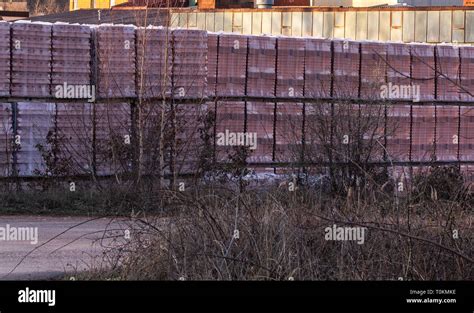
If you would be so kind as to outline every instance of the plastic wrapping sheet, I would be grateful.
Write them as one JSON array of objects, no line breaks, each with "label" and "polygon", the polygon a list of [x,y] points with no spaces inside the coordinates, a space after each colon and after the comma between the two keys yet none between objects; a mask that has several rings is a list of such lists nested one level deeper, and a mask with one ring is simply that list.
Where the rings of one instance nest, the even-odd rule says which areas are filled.
[{"label": "plastic wrapping sheet", "polygon": [[172,74],[173,92],[175,98],[185,98],[189,99],[195,98],[200,99],[206,97],[207,81],[207,32],[198,30],[193,30],[177,29],[172,31],[173,37],[173,67]]},{"label": "plastic wrapping sheet", "polygon": [[156,98],[164,96],[169,97],[171,94],[171,87],[172,83],[171,78],[172,61],[173,57],[172,52],[172,39],[171,32],[165,28],[148,28],[137,29],[137,59],[136,63],[137,69],[137,96],[144,98]]},{"label": "plastic wrapping sheet", "polygon": [[412,86],[420,86],[420,100],[435,100],[435,68],[434,49],[434,45],[411,44],[412,66]]},{"label": "plastic wrapping sheet", "polygon": [[93,170],[93,124],[92,103],[57,103],[56,108],[56,128],[58,144],[58,154],[56,157],[60,167],[64,170],[64,174],[71,175],[78,175],[91,174]]},{"label": "plastic wrapping sheet", "polygon": [[47,168],[44,156],[51,155],[52,151],[51,141],[55,131],[55,104],[51,103],[42,103],[18,102],[17,129],[17,135],[19,135],[20,143],[16,153],[17,159],[18,176],[39,176],[47,174],[51,169]]},{"label": "plastic wrapping sheet", "polygon": [[436,54],[437,60],[436,64],[437,76],[437,99],[440,100],[456,101],[460,99],[459,84],[460,86],[460,56],[459,47],[447,45],[438,45],[436,48]]},{"label": "plastic wrapping sheet", "polygon": [[13,130],[13,121],[11,105],[10,103],[0,103],[0,177],[6,177],[12,175],[13,154],[12,156],[14,135]]},{"label": "plastic wrapping sheet", "polygon": [[331,64],[332,60],[331,49],[331,41],[322,39],[305,38],[305,97],[312,98],[329,98],[331,90]]},{"label": "plastic wrapping sheet", "polygon": [[95,148],[96,152],[96,168],[98,175],[112,175],[125,173],[130,171],[132,165],[131,158],[131,153],[132,145],[127,143],[127,139],[132,140],[131,125],[131,113],[130,104],[126,103],[115,103],[111,104],[105,103],[95,103],[93,109],[95,110],[96,144]]},{"label": "plastic wrapping sheet", "polygon": [[55,91],[55,86],[64,84],[71,85],[91,85],[91,30],[88,26],[61,24],[53,24],[52,29],[52,54],[53,58],[52,65],[52,92],[54,97]]},{"label": "plastic wrapping sheet", "polygon": [[466,101],[474,101],[474,79],[473,75],[474,71],[474,46],[460,46],[461,66],[461,87],[462,85],[461,92],[461,100]]},{"label": "plastic wrapping sheet", "polygon": [[275,93],[276,69],[275,70],[276,62],[276,37],[256,36],[249,36],[249,42],[247,78],[247,95],[259,97],[274,97]]},{"label": "plastic wrapping sheet", "polygon": [[422,106],[414,105],[412,110],[413,114],[412,121],[413,119],[412,138],[412,148],[411,161],[423,161],[427,162],[433,160],[435,151],[435,106],[431,105],[424,105]]},{"label": "plastic wrapping sheet", "polygon": [[305,118],[305,126],[304,130],[305,138],[305,152],[304,154],[305,162],[311,162],[316,163],[329,161],[328,157],[332,150],[331,143],[331,127],[333,120],[331,114],[331,104],[323,103],[306,103],[304,110]]},{"label": "plastic wrapping sheet", "polygon": [[11,24],[12,32],[12,55],[11,92],[12,96],[27,97],[48,97],[52,94],[50,88],[51,78],[51,25],[36,23],[17,23]]},{"label": "plastic wrapping sheet", "polygon": [[388,161],[409,161],[410,155],[410,106],[408,105],[395,104],[387,107],[387,125],[386,129],[387,137],[386,143],[387,157]]},{"label": "plastic wrapping sheet", "polygon": [[278,39],[277,80],[277,97],[284,97],[288,98],[297,97],[303,97],[304,85],[305,55],[305,40],[300,38],[292,38],[282,37]]},{"label": "plastic wrapping sheet", "polygon": [[[273,156],[273,144],[274,112],[275,103],[255,102],[247,102],[247,129],[246,131],[248,135],[252,136],[256,135],[257,142],[256,143],[255,149],[250,148],[250,157],[246,160],[250,163],[268,163],[272,162]],[[250,145],[250,142],[246,143]]]},{"label": "plastic wrapping sheet", "polygon": [[217,80],[217,96],[221,97],[232,96],[244,96],[245,94],[246,75],[247,67],[247,59],[248,37],[246,36],[227,34],[219,34],[219,41],[218,63]]},{"label": "plastic wrapping sheet", "polygon": [[333,40],[334,50],[334,73],[333,71],[334,79],[334,83],[333,96],[336,98],[349,98],[351,99],[359,97],[360,53],[359,54],[360,42]]},{"label": "plastic wrapping sheet", "polygon": [[[410,46],[405,44],[397,43],[386,43],[387,47],[387,82],[388,86],[411,86],[411,82],[410,78],[411,72],[411,67]],[[397,98],[393,96],[389,96],[389,98]]]},{"label": "plastic wrapping sheet", "polygon": [[216,97],[217,79],[218,53],[219,34],[214,33],[208,33],[208,51],[207,62],[208,74],[207,79],[208,83],[207,90],[207,97]]},{"label": "plastic wrapping sheet", "polygon": [[275,160],[278,162],[282,162],[293,163],[302,161],[301,157],[303,150],[302,144],[303,136],[303,103],[277,103],[276,114],[276,135]]},{"label": "plastic wrapping sheet", "polygon": [[209,106],[205,103],[201,104],[185,104],[177,105],[176,110],[176,171],[179,175],[199,172],[199,163],[204,153],[213,148],[212,143],[207,146],[201,137],[201,133],[205,126],[204,124],[206,116],[209,112],[208,109],[213,107],[213,103]]},{"label": "plastic wrapping sheet", "polygon": [[460,160],[465,161],[470,161],[474,160],[474,107],[462,106],[460,113],[460,136],[459,140],[460,148],[459,146],[460,152]]},{"label": "plastic wrapping sheet", "polygon": [[232,154],[235,150],[233,146],[224,144],[220,145],[217,141],[219,136],[225,136],[226,132],[231,133],[240,133],[244,132],[245,122],[245,103],[238,101],[218,101],[216,109],[216,160],[219,162],[229,162],[229,154]]},{"label": "plastic wrapping sheet", "polygon": [[10,24],[6,22],[0,22],[0,96],[10,96],[10,65],[11,59],[10,52],[11,54],[10,39]]},{"label": "plastic wrapping sheet", "polygon": [[97,55],[98,57],[98,78],[99,84],[98,89],[100,97],[105,98],[114,98],[133,97],[136,95],[135,86],[135,72],[136,68],[135,61],[136,57],[135,50],[135,27],[131,26],[123,26],[107,25],[103,24],[96,28],[98,47]]},{"label": "plastic wrapping sheet", "polygon": [[381,86],[386,84],[387,66],[387,45],[383,43],[371,42],[361,42],[361,85],[360,87],[361,91],[360,95],[362,99],[381,99]]},{"label": "plastic wrapping sheet", "polygon": [[358,106],[360,119],[358,119],[358,127],[355,129],[360,129],[358,136],[362,139],[360,147],[361,151],[360,155],[364,158],[370,160],[368,161],[380,162],[384,161],[385,127],[386,118],[385,117],[386,107],[382,104],[376,103],[366,105],[362,104]]},{"label": "plastic wrapping sheet", "polygon": [[436,105],[436,154],[437,160],[444,161],[454,161],[458,160],[458,155],[459,137],[458,133],[459,121],[459,107],[455,106],[450,106]]}]

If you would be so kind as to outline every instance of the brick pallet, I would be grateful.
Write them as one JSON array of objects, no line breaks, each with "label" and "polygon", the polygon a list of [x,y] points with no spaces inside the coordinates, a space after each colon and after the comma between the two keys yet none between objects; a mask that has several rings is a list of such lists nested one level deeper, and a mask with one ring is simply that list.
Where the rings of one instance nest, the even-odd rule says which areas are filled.
[{"label": "brick pallet", "polygon": [[334,70],[333,74],[334,78],[334,92],[333,96],[337,98],[358,98],[359,88],[359,78],[360,56],[359,52],[360,44],[359,42],[335,40],[333,41],[334,49],[333,61],[334,63]]},{"label": "brick pallet", "polygon": [[305,96],[309,98],[329,98],[331,95],[331,61],[332,57],[331,52],[331,45],[330,41],[319,39],[308,39],[305,40]]},{"label": "brick pallet", "polygon": [[277,83],[277,90],[276,97],[303,97],[304,85],[305,57],[305,39],[283,37],[278,39]]},{"label": "brick pallet", "polygon": [[206,97],[207,81],[207,31],[177,29],[172,32],[173,38],[173,61],[172,80],[174,97],[179,98],[202,98]]},{"label": "brick pallet", "polygon": [[10,68],[11,64],[10,55],[11,51],[10,36],[10,24],[5,22],[0,22],[0,96],[10,96]]},{"label": "brick pallet", "polygon": [[173,57],[172,48],[172,32],[163,28],[147,27],[149,28],[142,28],[137,30],[137,59],[136,63],[137,81],[137,93],[139,97],[147,98],[164,96],[168,97],[171,96],[172,77],[171,74]]},{"label": "brick pallet", "polygon": [[52,91],[54,96],[55,86],[64,84],[71,85],[91,85],[91,29],[87,26],[63,24],[56,23],[52,27]]},{"label": "brick pallet", "polygon": [[51,94],[50,88],[51,80],[51,60],[52,56],[51,45],[51,25],[25,22],[16,22],[11,24],[12,32],[12,54],[11,95],[21,97],[49,97]]},{"label": "brick pallet", "polygon": [[244,96],[246,87],[245,86],[246,82],[247,60],[248,38],[245,36],[226,34],[221,34],[219,37],[219,46],[217,76],[216,88],[217,88],[216,96],[220,97],[233,96]]},{"label": "brick pallet", "polygon": [[276,65],[276,45],[277,41],[275,37],[255,36],[249,36],[249,41],[248,52],[249,56],[248,63],[247,90],[247,95],[259,97],[275,97]]},{"label": "brick pallet", "polygon": [[131,26],[121,26],[101,25],[96,28],[97,35],[98,49],[97,53],[98,57],[98,79],[99,83],[98,90],[100,96],[113,98],[132,97],[136,97],[135,82],[135,73],[136,69],[135,60],[135,27]]}]

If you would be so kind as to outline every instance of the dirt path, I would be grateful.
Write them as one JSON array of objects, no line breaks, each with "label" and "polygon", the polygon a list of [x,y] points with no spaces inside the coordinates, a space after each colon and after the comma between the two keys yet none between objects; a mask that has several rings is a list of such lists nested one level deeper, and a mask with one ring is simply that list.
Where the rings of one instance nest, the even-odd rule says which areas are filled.
[{"label": "dirt path", "polygon": [[[48,279],[58,277],[66,273],[73,275],[76,271],[87,270],[91,264],[99,264],[104,246],[117,244],[110,239],[100,240],[103,236],[105,230],[116,230],[115,234],[120,235],[127,227],[123,222],[105,218],[88,221],[92,218],[82,217],[55,217],[33,216],[0,216],[0,280],[15,280]],[[17,240],[20,236],[19,227],[26,227],[31,230],[30,234],[22,236],[30,240]],[[37,243],[34,243],[34,230],[37,226]],[[12,235],[16,230],[17,239]],[[6,234],[7,230],[9,234],[7,239]]]}]

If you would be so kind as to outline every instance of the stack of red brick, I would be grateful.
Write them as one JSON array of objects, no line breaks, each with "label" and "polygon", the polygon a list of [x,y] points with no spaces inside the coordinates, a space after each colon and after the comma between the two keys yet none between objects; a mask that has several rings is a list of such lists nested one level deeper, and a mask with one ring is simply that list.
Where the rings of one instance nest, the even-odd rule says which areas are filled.
[{"label": "stack of red brick", "polygon": [[6,177],[10,175],[12,170],[12,162],[11,153],[13,146],[13,116],[11,108],[11,104],[7,103],[0,103],[0,136],[3,140],[0,140],[0,177]]},{"label": "stack of red brick", "polygon": [[177,29],[172,31],[173,39],[173,59],[172,82],[174,96],[177,98],[203,98],[206,96],[207,82],[207,32],[198,30]]},{"label": "stack of red brick", "polygon": [[207,97],[215,97],[216,95],[217,74],[218,58],[218,53],[219,35],[215,33],[208,33],[208,50],[207,63],[208,73],[207,80],[208,84],[207,91]]},{"label": "stack of red brick", "polygon": [[91,48],[90,44],[91,40],[91,29],[87,26],[67,24],[61,24],[57,23],[52,26],[52,92],[54,97],[55,90],[55,86],[64,84],[71,85],[91,85]]},{"label": "stack of red brick", "polygon": [[[244,36],[227,34],[219,35],[218,58],[216,84],[217,91],[216,94],[219,97],[234,96],[244,96],[246,89],[247,62],[248,42],[248,37]],[[210,75],[215,75],[212,71]]]},{"label": "stack of red brick", "polygon": [[309,98],[329,98],[331,95],[331,85],[332,69],[331,65],[332,61],[331,42],[323,39],[305,39],[305,96]]},{"label": "stack of red brick", "polygon": [[[387,71],[387,90],[388,94],[383,96],[384,98],[391,99],[400,99],[402,95],[395,93],[389,92],[395,86],[399,87],[409,87],[411,91],[411,62],[410,49],[408,45],[399,43],[387,43],[387,60],[388,64]],[[408,100],[412,100],[410,97]]]},{"label": "stack of red brick", "polygon": [[275,97],[275,84],[276,78],[275,74],[276,58],[276,45],[277,41],[276,37],[256,36],[249,36],[248,55],[247,82],[247,95],[258,97]]},{"label": "stack of red brick", "polygon": [[51,95],[50,91],[51,77],[51,24],[45,24],[24,22],[20,21],[12,24],[12,63],[11,92],[12,96],[35,97],[47,97]]},{"label": "stack of red brick", "polygon": [[304,82],[305,60],[305,40],[298,38],[291,38],[283,37],[278,39],[278,44],[277,75],[277,90],[276,97],[286,97],[288,98],[299,97],[304,97]]},{"label": "stack of red brick", "polygon": [[361,70],[360,77],[361,75],[360,97],[363,99],[381,99],[381,87],[386,84],[387,66],[387,47],[385,43],[371,42],[361,42]]},{"label": "stack of red brick", "polygon": [[359,50],[361,46],[359,42],[335,40],[333,42],[334,47],[333,54],[334,69],[333,67],[333,85],[334,83],[333,96],[336,98],[358,98],[359,90],[359,78],[360,56]]},{"label": "stack of red brick", "polygon": [[474,47],[470,46],[465,46],[460,48],[461,64],[461,87],[462,85],[461,92],[461,100],[466,101],[474,101],[474,80],[473,76],[474,70]]},{"label": "stack of red brick", "polygon": [[437,82],[436,99],[441,100],[456,101],[460,99],[459,87],[460,83],[460,68],[459,47],[448,45],[438,45],[436,48],[436,68]]},{"label": "stack of red brick", "polygon": [[10,24],[5,22],[0,22],[0,96],[8,96],[10,93],[10,54],[11,50],[10,43]]},{"label": "stack of red brick", "polygon": [[137,59],[136,63],[137,69],[137,95],[144,98],[165,96],[167,97],[171,95],[171,72],[173,56],[171,43],[172,39],[171,31],[161,28],[150,27],[146,28],[141,28],[137,30]]},{"label": "stack of red brick", "polygon": [[[412,44],[411,47],[411,68],[412,87],[419,88],[419,100],[423,101],[426,100],[435,100],[435,77],[436,75],[435,70],[434,47],[435,46],[423,44]],[[412,90],[416,93],[416,89],[412,89]]]},{"label": "stack of red brick", "polygon": [[99,62],[98,67],[99,95],[102,97],[119,98],[135,96],[135,73],[136,69],[135,62],[135,27],[131,26],[116,26],[103,24],[96,28],[97,33],[98,49],[97,53]]}]

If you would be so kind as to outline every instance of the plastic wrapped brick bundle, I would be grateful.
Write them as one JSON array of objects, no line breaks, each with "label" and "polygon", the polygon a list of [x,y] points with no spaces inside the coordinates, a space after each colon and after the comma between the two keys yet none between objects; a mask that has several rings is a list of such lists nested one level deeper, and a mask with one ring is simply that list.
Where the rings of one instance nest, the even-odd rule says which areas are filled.
[{"label": "plastic wrapped brick bundle", "polygon": [[56,156],[58,160],[62,165],[67,175],[80,175],[91,174],[93,170],[93,109],[91,103],[57,103],[56,108],[56,122],[57,136],[59,143],[59,150]]},{"label": "plastic wrapped brick bundle", "polygon": [[250,147],[249,149],[250,155],[246,162],[253,163],[268,163],[272,162],[273,156],[273,138],[274,110],[275,104],[273,103],[257,102],[247,102],[247,133],[250,137],[247,143]]},{"label": "plastic wrapped brick bundle", "polygon": [[450,45],[438,45],[436,48],[436,56],[437,60],[436,64],[437,74],[437,99],[440,100],[456,101],[460,99],[459,84],[460,86],[460,73],[459,69],[460,63],[459,47]]},{"label": "plastic wrapped brick bundle", "polygon": [[277,79],[277,97],[284,97],[289,98],[296,97],[300,98],[303,97],[304,85],[305,53],[305,40],[300,38],[290,38],[282,37],[278,39]]},{"label": "plastic wrapped brick bundle", "polygon": [[135,90],[135,26],[122,26],[102,24],[96,28],[96,35],[98,46],[97,57],[98,55],[98,78],[99,84],[98,89],[100,97],[105,98],[116,98],[133,97],[136,95]]},{"label": "plastic wrapped brick bundle", "polygon": [[362,153],[366,153],[363,157],[367,158],[371,161],[380,162],[384,161],[384,149],[383,145],[385,140],[385,129],[386,117],[385,119],[386,105],[379,103],[373,103],[365,105],[363,104],[358,105],[358,117],[355,119],[356,125],[360,125],[358,134],[363,140],[363,147],[365,148]]},{"label": "plastic wrapped brick bundle", "polygon": [[474,159],[473,150],[474,152],[474,111],[472,107],[462,106],[460,113],[460,136],[459,141],[460,147],[460,157],[459,157],[461,161],[473,161]]},{"label": "plastic wrapped brick bundle", "polygon": [[334,83],[333,96],[336,98],[349,98],[351,99],[359,97],[360,53],[359,51],[360,47],[360,42],[333,40],[334,50],[334,54],[333,58],[334,62]]},{"label": "plastic wrapped brick bundle", "polygon": [[332,60],[331,49],[331,41],[322,39],[305,38],[305,97],[312,98],[329,98],[331,90],[331,64]]},{"label": "plastic wrapped brick bundle", "polygon": [[436,154],[437,160],[444,161],[456,161],[458,158],[458,152],[459,140],[458,136],[459,116],[459,106],[450,106],[436,105]]},{"label": "plastic wrapped brick bundle", "polygon": [[388,106],[387,110],[387,127],[386,125],[387,141],[386,147],[387,153],[387,159],[390,161],[409,161],[410,155],[411,118],[410,115],[411,110],[409,105],[403,105],[396,104]]},{"label": "plastic wrapped brick bundle", "polygon": [[474,101],[474,80],[473,76],[474,70],[474,46],[464,46],[460,48],[461,64],[461,87],[462,85],[461,92],[461,100],[466,101]]},{"label": "plastic wrapped brick bundle", "polygon": [[181,104],[177,106],[176,113],[176,137],[177,141],[176,150],[175,170],[178,175],[189,174],[193,174],[199,172],[199,164],[203,152],[207,152],[213,149],[212,142],[208,143],[208,147],[201,139],[201,135],[200,131],[204,126],[205,117],[208,112],[208,105],[205,103],[199,103],[197,104]]},{"label": "plastic wrapped brick bundle", "polygon": [[50,90],[51,76],[51,25],[43,23],[33,23],[20,21],[12,24],[12,63],[11,92],[12,96],[27,97],[49,97],[51,94]]},{"label": "plastic wrapped brick bundle", "polygon": [[43,148],[45,153],[51,152],[51,147],[48,141],[48,134],[54,134],[55,128],[55,115],[56,107],[54,103],[42,103],[18,102],[17,127],[17,135],[20,136],[21,142],[20,146],[16,154],[17,158],[17,167],[19,176],[36,176],[43,175],[52,169],[45,167],[47,166],[39,147]]},{"label": "plastic wrapped brick bundle", "polygon": [[173,39],[173,48],[174,52],[172,76],[173,92],[175,98],[199,99],[206,97],[207,81],[207,32],[198,30],[177,29],[172,31]]},{"label": "plastic wrapped brick bundle", "polygon": [[231,34],[220,34],[219,37],[217,80],[217,96],[221,97],[232,96],[245,96],[245,89],[247,65],[248,36],[246,36]]},{"label": "plastic wrapped brick bundle", "polygon": [[[396,43],[386,43],[387,47],[387,80],[388,88],[396,88],[407,87],[411,87],[411,82],[410,78],[411,72],[411,65],[410,46],[406,44]],[[390,93],[387,98],[396,99],[403,99],[405,95],[394,93]]]},{"label": "plastic wrapped brick bundle", "polygon": [[219,34],[214,33],[208,33],[208,51],[207,62],[208,74],[207,79],[208,83],[207,90],[207,97],[216,97],[217,79],[218,53]]},{"label": "plastic wrapped brick bundle", "polygon": [[331,145],[331,132],[330,132],[333,119],[332,114],[331,104],[310,103],[306,103],[304,108],[305,120],[305,126],[304,130],[305,140],[305,162],[327,162],[329,154],[328,151],[332,151]]},{"label": "plastic wrapped brick bundle", "polygon": [[369,42],[361,42],[361,96],[362,99],[381,99],[381,86],[386,85],[387,65],[387,46],[385,43]]},{"label": "plastic wrapped brick bundle", "polygon": [[10,48],[10,23],[1,21],[0,24],[0,96],[10,96],[10,54],[11,53]]},{"label": "plastic wrapped brick bundle", "polygon": [[[54,97],[57,85],[75,85],[86,86],[91,84],[91,46],[90,42],[91,38],[91,31],[90,27],[79,25],[55,23],[52,27],[52,53],[53,57],[52,70],[52,92]],[[78,98],[80,95],[76,95]]]},{"label": "plastic wrapped brick bundle", "polygon": [[98,175],[109,175],[122,174],[131,170],[131,153],[132,145],[127,143],[126,138],[132,140],[131,131],[131,111],[129,103],[115,103],[111,104],[105,103],[96,103],[94,106],[95,113],[96,137],[95,154],[96,152],[96,167]]},{"label": "plastic wrapped brick bundle", "polygon": [[299,103],[277,103],[276,116],[276,125],[275,136],[276,134],[275,159],[278,162],[285,162],[292,163],[301,161],[303,133],[303,104]]},{"label": "plastic wrapped brick bundle", "polygon": [[413,114],[412,118],[413,122],[412,133],[411,161],[423,161],[427,162],[433,159],[435,151],[435,106],[430,105],[416,106],[414,105],[412,110]]},{"label": "plastic wrapped brick bundle", "polygon": [[243,133],[245,124],[245,102],[218,101],[216,109],[216,160],[219,162],[230,162],[229,154],[233,154],[235,149],[231,141],[228,140],[232,134]]},{"label": "plastic wrapped brick bundle", "polygon": [[415,87],[419,86],[420,96],[419,100],[435,100],[435,67],[434,50],[434,46],[430,45],[420,44],[411,44],[412,72],[412,81],[411,85]]},{"label": "plastic wrapped brick bundle", "polygon": [[172,40],[171,31],[165,28],[149,27],[137,29],[137,59],[136,63],[137,69],[137,93],[139,97],[150,98],[169,97],[171,94],[172,76],[171,78],[172,60]]},{"label": "plastic wrapped brick bundle", "polygon": [[11,105],[10,103],[0,103],[0,138],[3,138],[0,141],[0,177],[6,177],[11,175],[12,171],[12,167],[13,155],[12,157],[14,135],[13,130],[13,125]]},{"label": "plastic wrapped brick bundle", "polygon": [[247,84],[247,95],[258,97],[274,97],[276,76],[275,70],[276,62],[276,37],[258,36],[249,36],[249,54],[247,74],[248,75]]}]

